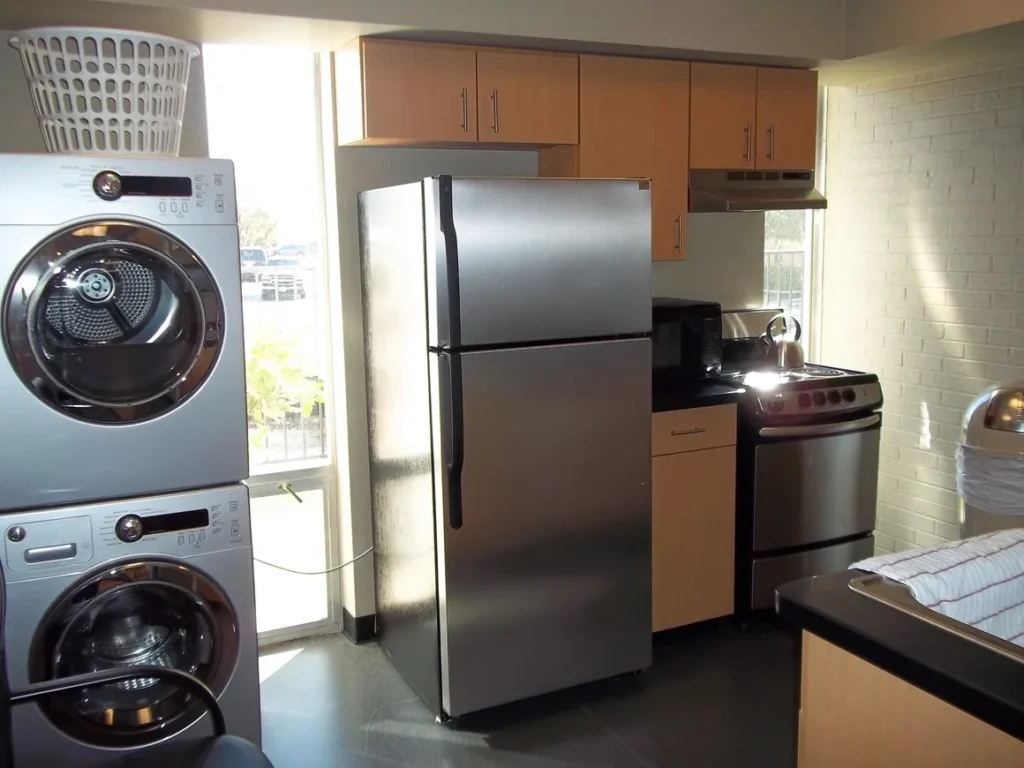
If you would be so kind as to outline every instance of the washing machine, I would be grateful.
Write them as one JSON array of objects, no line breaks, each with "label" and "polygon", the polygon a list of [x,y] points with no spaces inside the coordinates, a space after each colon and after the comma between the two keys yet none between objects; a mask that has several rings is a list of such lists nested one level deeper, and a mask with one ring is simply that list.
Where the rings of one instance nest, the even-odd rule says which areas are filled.
[{"label": "washing machine", "polygon": [[[253,571],[247,488],[239,485],[122,501],[11,513],[0,518],[3,541],[0,553],[7,583],[5,654],[11,686],[124,666],[153,664],[181,669],[204,681],[217,694],[230,733],[260,744],[260,713]],[[171,684],[143,678],[48,698],[44,702],[22,705],[12,710],[15,765],[93,768],[157,742],[210,735],[210,718],[198,701]]]},{"label": "washing machine", "polygon": [[233,168],[229,161],[198,159],[152,159],[0,154],[0,334],[6,354],[0,356],[0,418],[5,438],[4,462],[0,462],[0,512],[221,485],[245,479],[248,469],[240,265]]}]

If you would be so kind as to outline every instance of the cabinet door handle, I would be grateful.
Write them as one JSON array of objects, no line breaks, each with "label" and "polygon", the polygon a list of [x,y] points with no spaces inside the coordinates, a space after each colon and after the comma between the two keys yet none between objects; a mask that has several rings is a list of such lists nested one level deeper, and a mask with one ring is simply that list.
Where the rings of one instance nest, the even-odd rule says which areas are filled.
[{"label": "cabinet door handle", "polygon": [[745,135],[745,151],[742,159],[747,162],[751,161],[752,141],[752,128],[751,124],[747,124],[744,129]]},{"label": "cabinet door handle", "polygon": [[771,161],[775,161],[775,127],[772,123],[767,130],[768,133],[769,143],[767,155],[767,159]]},{"label": "cabinet door handle", "polygon": [[708,431],[704,428],[697,427],[693,427],[680,430],[671,430],[671,436],[682,436],[698,434],[702,434]]},{"label": "cabinet door handle", "polygon": [[498,89],[493,90],[491,95],[492,107],[492,130],[495,134],[499,133],[499,120]]},{"label": "cabinet door handle", "polygon": [[461,126],[464,132],[468,132],[468,89],[463,87],[461,95],[462,121]]},{"label": "cabinet door handle", "polygon": [[682,243],[682,223],[681,225],[682,215],[676,217],[675,221],[676,229],[676,233],[675,250],[677,253],[681,253]]}]

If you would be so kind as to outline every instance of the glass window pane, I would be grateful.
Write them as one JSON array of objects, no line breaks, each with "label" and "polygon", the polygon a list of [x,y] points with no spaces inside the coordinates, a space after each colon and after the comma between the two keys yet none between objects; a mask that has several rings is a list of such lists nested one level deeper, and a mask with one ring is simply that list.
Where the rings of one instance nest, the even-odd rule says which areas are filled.
[{"label": "glass window pane", "polygon": [[811,249],[811,211],[793,210],[789,211],[767,211],[765,217],[764,306],[780,308],[796,317],[803,326],[809,317],[808,299]]},{"label": "glass window pane", "polygon": [[204,53],[210,156],[229,158],[235,163],[239,215],[251,473],[282,470],[291,462],[328,461],[325,396],[328,366],[326,330],[326,302],[322,232],[323,201],[317,131],[318,122],[313,57],[307,50],[258,46],[206,45]]},{"label": "glass window pane", "polygon": [[[325,570],[328,566],[328,546],[325,495],[322,489],[298,491],[302,504],[289,493],[283,492],[251,499],[251,514],[254,557],[267,562],[306,572]],[[287,627],[324,621],[329,618],[328,575],[309,576],[289,573],[257,561],[254,565],[257,621],[257,631],[261,633]]]}]

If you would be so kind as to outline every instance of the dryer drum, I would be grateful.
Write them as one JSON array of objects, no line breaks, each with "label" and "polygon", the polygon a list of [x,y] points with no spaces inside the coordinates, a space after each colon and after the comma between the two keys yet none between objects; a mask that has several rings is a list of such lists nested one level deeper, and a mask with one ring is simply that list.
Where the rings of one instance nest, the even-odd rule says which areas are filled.
[{"label": "dryer drum", "polygon": [[54,384],[74,396],[97,405],[133,405],[159,398],[176,387],[193,366],[202,349],[205,320],[202,300],[185,271],[162,254],[139,244],[106,242],[89,245],[63,257],[37,289],[29,304],[29,337],[33,353]]},{"label": "dryer drum", "polygon": [[154,227],[136,222],[103,220],[74,225],[37,244],[22,261],[4,298],[1,337],[17,375],[41,400],[74,419],[92,422],[124,424],[154,418],[175,408],[197,391],[218,360],[224,329],[224,307],[212,275],[193,250],[178,239]]}]

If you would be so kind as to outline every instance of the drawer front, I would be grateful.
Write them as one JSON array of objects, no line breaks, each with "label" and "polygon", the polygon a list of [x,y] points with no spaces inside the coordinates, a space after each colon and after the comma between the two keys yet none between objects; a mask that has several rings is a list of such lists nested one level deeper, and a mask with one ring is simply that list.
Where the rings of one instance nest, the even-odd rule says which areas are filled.
[{"label": "drawer front", "polygon": [[655,413],[652,416],[652,455],[657,456],[732,445],[736,445],[736,404],[723,405]]}]

